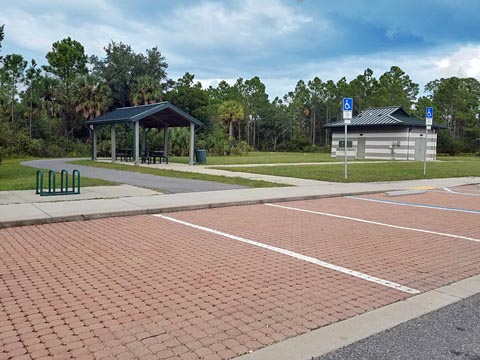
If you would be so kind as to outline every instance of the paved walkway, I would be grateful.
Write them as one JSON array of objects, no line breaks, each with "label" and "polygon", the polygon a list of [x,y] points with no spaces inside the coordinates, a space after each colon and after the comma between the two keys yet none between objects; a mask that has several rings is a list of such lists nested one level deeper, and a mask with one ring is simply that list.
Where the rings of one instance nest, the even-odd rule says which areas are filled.
[{"label": "paved walkway", "polygon": [[50,196],[40,196],[36,194],[34,190],[22,190],[0,191],[0,205],[27,204],[53,202],[66,202],[87,200],[100,199],[113,199],[118,198],[141,197],[157,195],[161,195],[161,192],[144,188],[137,187],[130,185],[119,185],[115,186],[104,186],[82,187],[81,194]]},{"label": "paved walkway", "polygon": [[[276,176],[261,174],[255,174],[240,172],[235,172],[224,170],[214,169],[210,166],[200,165],[191,166],[186,164],[176,163],[171,163],[167,164],[138,164],[142,167],[179,171],[228,177],[238,177],[253,180],[258,180],[295,186],[315,186],[329,184],[329,182],[297,178]],[[278,164],[251,164],[251,166],[273,166]],[[125,162],[124,165],[135,165],[131,162]],[[300,165],[304,165],[299,163],[298,164],[292,163],[291,166]],[[101,161],[110,163],[110,160],[98,160]],[[330,163],[322,163],[326,165]],[[242,164],[237,166],[243,166]]]},{"label": "paved walkway", "polygon": [[78,159],[59,159],[37,160],[23,162],[22,165],[38,168],[59,171],[65,169],[71,172],[75,169],[80,170],[81,176],[85,177],[96,178],[113,181],[120,183],[157,190],[167,193],[181,193],[203,191],[210,191],[234,189],[241,189],[246,187],[244,186],[227,184],[209,181],[187,179],[159,176],[134,172],[116,170],[91,167],[73,164],[67,162]]},{"label": "paved walkway", "polygon": [[[202,165],[207,168],[220,167],[224,168],[237,167],[262,167],[267,166],[265,167],[280,166],[290,166],[313,165],[336,165],[334,164],[340,165],[345,163],[342,161],[324,161],[320,162],[309,162],[287,163],[268,163],[246,164],[238,164],[216,165]],[[379,161],[380,160],[368,161],[358,161],[356,160],[352,163],[357,164],[382,163],[392,162],[391,160]],[[198,166],[200,165],[195,165]]]},{"label": "paved walkway", "polygon": [[[115,196],[97,196],[89,199],[81,198],[85,195],[73,195],[50,198],[55,201],[46,201],[31,190],[20,192],[0,192],[0,218],[0,228],[13,226],[54,222],[82,220],[104,217],[121,216],[168,212],[195,209],[294,200],[301,200],[325,197],[360,194],[406,189],[417,187],[445,187],[476,183],[480,183],[480,177],[464,177],[462,178],[415,180],[408,181],[377,183],[339,183],[319,182],[315,185],[307,186],[264,188],[257,188],[195,192],[171,194],[159,194],[155,192],[148,194],[138,192],[139,190],[133,187],[128,191],[123,188],[124,193],[117,191]],[[97,191],[92,188],[83,188],[81,193]],[[30,199],[23,202],[17,200],[21,197]]]}]

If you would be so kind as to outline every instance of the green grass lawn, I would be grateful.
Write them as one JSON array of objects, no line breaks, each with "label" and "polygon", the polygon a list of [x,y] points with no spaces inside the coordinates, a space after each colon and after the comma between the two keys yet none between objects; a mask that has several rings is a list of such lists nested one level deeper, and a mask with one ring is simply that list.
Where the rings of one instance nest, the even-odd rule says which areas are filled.
[{"label": "green grass lawn", "polygon": [[437,155],[437,160],[444,161],[471,161],[475,162],[476,161],[480,161],[480,157],[479,156],[469,155],[458,155],[454,156],[444,155]]},{"label": "green grass lawn", "polygon": [[[328,162],[339,161],[336,159],[331,157],[329,153],[310,153],[288,152],[249,152],[248,155],[238,156],[234,155],[224,156],[212,156],[207,153],[207,161],[206,165],[219,165],[252,164],[286,163],[324,162]],[[169,157],[169,161],[180,163],[188,163],[188,157]]]},{"label": "green grass lawn", "polygon": [[177,178],[185,178],[189,179],[211,181],[229,184],[240,185],[250,187],[273,187],[288,186],[286,185],[264,181],[251,180],[238,177],[229,177],[212,175],[193,173],[179,171],[160,169],[142,167],[136,166],[99,162],[88,160],[76,160],[69,163],[88,166],[119,170],[130,171],[147,174]]},{"label": "green grass lawn", "polygon": [[[0,165],[0,191],[15,190],[26,190],[35,189],[36,175],[37,169],[33,168],[34,167],[23,166],[19,163],[29,160],[35,160],[32,158],[24,158],[20,159],[3,159]],[[83,186],[117,185],[116,183],[105,180],[81,177],[81,186]],[[48,176],[48,172],[45,173],[44,186],[47,186]],[[60,184],[60,178],[57,174],[57,184]],[[71,173],[69,176],[69,182],[71,185]]]},{"label": "green grass lawn", "polygon": [[[472,176],[480,176],[480,158],[470,158],[470,160],[459,159],[455,160],[450,157],[449,161],[441,162],[427,162],[427,174],[425,178],[423,175],[423,162],[411,162],[403,161],[381,162],[362,164],[349,163],[348,168],[348,182],[373,182],[384,181],[407,180],[430,178],[438,178]],[[344,182],[344,168],[343,164],[327,164],[323,165],[306,165],[284,166],[239,167],[215,167],[218,169],[251,173],[319,180],[323,181]]]}]

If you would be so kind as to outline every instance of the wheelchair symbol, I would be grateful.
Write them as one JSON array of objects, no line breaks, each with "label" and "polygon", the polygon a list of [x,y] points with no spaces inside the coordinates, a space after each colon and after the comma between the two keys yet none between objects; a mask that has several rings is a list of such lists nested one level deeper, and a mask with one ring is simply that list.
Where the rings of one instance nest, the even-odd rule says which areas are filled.
[{"label": "wheelchair symbol", "polygon": [[427,108],[426,115],[427,118],[433,118],[433,109],[431,108]]}]

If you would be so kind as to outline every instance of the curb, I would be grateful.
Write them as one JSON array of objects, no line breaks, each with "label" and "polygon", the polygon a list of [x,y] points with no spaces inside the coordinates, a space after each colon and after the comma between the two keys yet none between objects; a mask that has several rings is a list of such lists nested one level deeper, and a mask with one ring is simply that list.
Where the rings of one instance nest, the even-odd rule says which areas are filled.
[{"label": "curb", "polygon": [[373,335],[392,328],[403,323],[460,301],[480,293],[480,274],[459,281],[376,309],[362,314],[309,332],[271,345],[251,353],[239,356],[235,360],[310,360],[352,344]]},{"label": "curb", "polygon": [[[117,211],[88,214],[83,214],[51,217],[51,216],[39,218],[5,221],[0,222],[0,229],[13,227],[54,223],[62,222],[83,221],[106,218],[113,217],[136,216],[140,215],[165,213],[216,208],[235,206],[255,205],[258,204],[282,202],[309,200],[334,197],[351,196],[374,194],[380,191],[360,191],[358,192],[336,193],[328,194],[280,197],[250,200],[218,202],[218,203],[192,205],[155,207],[135,210]],[[388,191],[392,191],[396,189],[391,189]],[[381,192],[387,191],[383,190]]]}]

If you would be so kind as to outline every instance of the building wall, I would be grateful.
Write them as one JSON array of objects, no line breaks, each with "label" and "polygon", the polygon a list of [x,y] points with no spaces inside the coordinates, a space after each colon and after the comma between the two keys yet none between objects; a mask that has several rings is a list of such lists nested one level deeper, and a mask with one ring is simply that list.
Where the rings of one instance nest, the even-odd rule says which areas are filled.
[{"label": "building wall", "polygon": [[[347,154],[348,158],[355,159],[361,158],[361,149],[359,149],[359,139],[365,139],[365,159],[413,160],[423,160],[423,154],[425,134],[425,129],[419,128],[413,128],[409,131],[408,127],[386,127],[384,128],[378,128],[348,129],[348,141],[352,142],[352,147],[347,147]],[[339,142],[344,141],[344,128],[340,129],[332,129],[332,157],[344,158],[344,148],[339,146]],[[427,154],[427,160],[436,160],[436,151],[437,137],[436,130],[430,130],[428,135]]]}]

